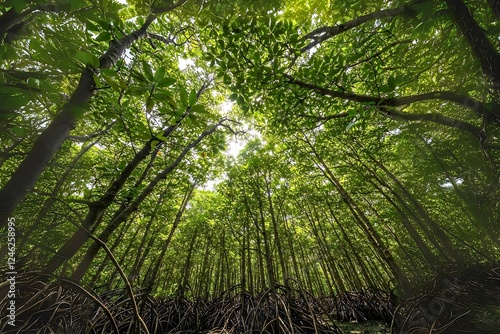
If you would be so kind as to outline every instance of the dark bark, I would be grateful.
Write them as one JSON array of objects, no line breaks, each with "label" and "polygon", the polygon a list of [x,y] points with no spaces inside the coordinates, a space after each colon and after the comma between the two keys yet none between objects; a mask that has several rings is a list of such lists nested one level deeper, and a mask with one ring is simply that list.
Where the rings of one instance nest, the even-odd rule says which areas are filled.
[{"label": "dark bark", "polygon": [[[130,205],[123,210],[118,212],[114,218],[100,235],[102,241],[106,242],[115,229],[130,216],[131,213],[138,209],[143,200],[150,194],[158,183],[169,175],[176,168],[191,149],[195,147],[207,136],[215,132],[218,127],[226,119],[224,119],[212,126],[209,130],[205,131],[195,140],[186,146],[173,163],[160,172],[155,177],[141,193],[136,198]],[[90,237],[88,231],[91,227],[89,224],[96,221],[103,213],[103,207],[102,203],[94,203],[85,222],[82,225],[82,226],[73,236],[58,252],[50,261],[44,271],[46,273],[52,273],[65,261],[74,256]],[[97,253],[95,250],[95,254],[88,255],[88,260],[83,266],[87,268]]]},{"label": "dark bark", "polygon": [[[447,5],[456,24],[461,32],[467,40],[471,47],[471,49],[479,61],[484,74],[488,76],[492,80],[494,89],[500,94],[500,56],[487,36],[484,31],[475,20],[465,4],[462,0],[445,0]],[[498,0],[494,1],[490,1],[490,4],[498,16],[499,3]],[[496,111],[497,119],[500,115],[500,113]]]},{"label": "dark bark", "polygon": [[[89,102],[94,93],[95,86],[93,75],[99,71],[87,65],[82,73],[77,87],[67,103],[63,106],[61,111],[37,139],[24,160],[12,175],[10,179],[0,191],[0,227],[5,227],[9,217],[28,192],[32,190],[38,178],[52,157],[56,153],[71,131],[75,128],[77,121],[83,118]],[[142,27],[116,42],[111,44],[107,51],[99,58],[100,64],[99,69],[112,67],[133,42],[147,35],[146,30],[156,17],[151,14]]]},{"label": "dark bark", "polygon": [[[412,10],[407,6],[403,6],[398,8],[381,10],[379,11],[364,15],[344,23],[334,26],[324,26],[316,29],[301,38],[304,40],[308,39],[313,40],[301,49],[300,52],[305,52],[311,49],[317,45],[327,40],[344,32],[357,27],[369,21],[379,19],[390,19],[406,12],[412,13]],[[421,0],[416,2],[422,2]]]},{"label": "dark bark", "polygon": [[488,0],[488,2],[493,12],[497,17],[498,20],[500,20],[500,0]]},{"label": "dark bark", "polygon": [[[490,111],[488,106],[484,103],[470,97],[446,91],[438,91],[425,93],[411,96],[395,98],[385,98],[374,96],[362,95],[340,91],[333,90],[305,82],[296,79],[289,75],[285,74],[284,77],[288,79],[291,84],[310,90],[314,91],[324,96],[328,96],[334,98],[340,98],[355,102],[370,104],[375,106],[390,107],[398,107],[420,102],[432,100],[438,100],[452,102],[474,111],[480,116],[492,120],[500,121],[500,111],[496,110]],[[442,124],[459,128],[458,125],[463,125],[465,122],[447,118],[443,116],[439,117],[435,116],[424,120],[433,121]],[[408,114],[399,113],[401,118],[407,117],[410,121]],[[332,118],[336,118],[335,114]],[[464,130],[467,128],[462,126]],[[455,126],[452,121],[455,121]],[[476,130],[471,131],[476,132]]]}]

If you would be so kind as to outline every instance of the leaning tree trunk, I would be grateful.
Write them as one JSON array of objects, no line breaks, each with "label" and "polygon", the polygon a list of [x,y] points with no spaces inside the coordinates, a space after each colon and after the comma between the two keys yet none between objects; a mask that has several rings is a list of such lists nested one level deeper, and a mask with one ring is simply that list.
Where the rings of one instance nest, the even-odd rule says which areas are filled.
[{"label": "leaning tree trunk", "polygon": [[[4,186],[0,191],[0,228],[5,227],[10,216],[28,192],[32,190],[41,174],[53,156],[59,149],[70,133],[76,126],[77,122],[85,116],[88,104],[95,91],[94,75],[98,74],[100,70],[112,67],[132,44],[138,40],[147,36],[147,29],[158,17],[151,13],[139,29],[110,44],[108,48],[99,58],[99,68],[87,65],[81,74],[77,87],[67,102],[55,118],[36,140],[32,148]],[[187,0],[180,0],[164,8],[159,9],[154,13],[159,14],[171,11],[184,4]]]},{"label": "leaning tree trunk", "polygon": [[375,251],[390,269],[395,278],[400,282],[405,290],[409,287],[409,283],[401,268],[383,242],[380,236],[364,213],[361,209],[335,176],[326,163],[308,139],[306,137],[305,141],[310,148],[316,159],[315,163],[323,173],[327,179],[337,190],[355,219],[358,225],[363,231]]},{"label": "leaning tree trunk", "polygon": [[95,83],[93,77],[100,69],[110,68],[121,58],[123,53],[137,40],[146,36],[149,25],[157,18],[150,14],[140,29],[135,31],[109,46],[108,50],[99,58],[99,68],[94,68],[89,65],[83,70],[77,87],[66,104],[55,118],[37,139],[24,160],[14,172],[9,180],[0,191],[0,228],[6,226],[9,217],[28,192],[33,189],[38,178],[50,160],[66,139],[71,131],[75,128],[77,121],[84,117],[87,106],[95,91]]},{"label": "leaning tree trunk", "polygon": [[[500,94],[500,56],[482,29],[475,20],[466,5],[462,0],[445,0],[453,18],[459,29],[469,43],[473,52],[479,61],[484,74],[492,80],[494,89]],[[498,1],[490,0],[490,4],[497,14],[499,7]]]},{"label": "leaning tree trunk", "polygon": [[[160,255],[156,259],[153,269],[151,270],[147,279],[147,284],[145,288],[144,295],[142,302],[145,302],[147,298],[150,294],[152,292],[156,277],[158,276],[161,265],[163,261],[169,245],[175,233],[183,215],[188,204],[196,184],[192,184],[188,189],[183,199],[170,230],[169,234],[167,238],[163,243]],[[73,278],[79,279],[77,276]]]},{"label": "leaning tree trunk", "polygon": [[[195,147],[206,137],[214,133],[217,129],[226,119],[224,118],[199,135],[197,139],[187,145],[174,161],[151,180],[147,186],[126,209],[119,212],[100,235],[102,241],[106,242],[115,229],[131,215],[152,192],[158,183],[167,177],[170,173],[174,171],[187,154]],[[52,273],[63,263],[75,255],[90,237],[88,229],[84,223],[84,228],[79,229],[69,242],[67,242],[49,262],[44,271],[46,273]],[[87,260],[79,266],[78,273],[74,273],[74,277],[82,277],[89,267],[99,248],[95,248],[97,249],[87,256]],[[97,208],[103,210],[100,206]]]}]

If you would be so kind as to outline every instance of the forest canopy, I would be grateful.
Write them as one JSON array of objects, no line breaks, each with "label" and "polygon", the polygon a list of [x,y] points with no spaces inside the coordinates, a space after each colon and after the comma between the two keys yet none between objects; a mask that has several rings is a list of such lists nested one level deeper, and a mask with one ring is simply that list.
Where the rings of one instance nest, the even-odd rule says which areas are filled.
[{"label": "forest canopy", "polygon": [[[387,291],[406,298],[416,292],[421,283],[443,274],[498,266],[500,251],[499,206],[500,116],[500,1],[428,0],[363,1],[285,0],[262,1],[188,0],[54,0],[6,0],[0,6],[0,223],[3,272],[37,272],[48,280],[67,280],[97,294],[118,289],[140,290],[139,308],[147,297],[208,300],[235,288],[250,295],[298,286],[314,297],[343,296],[352,291]],[[147,332],[147,324],[138,320],[136,330]],[[6,239],[15,235],[14,248]],[[500,324],[499,313],[491,315]]]}]

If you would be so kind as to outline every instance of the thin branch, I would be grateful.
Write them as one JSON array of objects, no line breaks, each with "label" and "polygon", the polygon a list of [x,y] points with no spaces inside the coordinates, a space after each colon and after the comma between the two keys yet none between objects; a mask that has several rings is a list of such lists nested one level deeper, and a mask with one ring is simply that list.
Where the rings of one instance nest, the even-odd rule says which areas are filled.
[{"label": "thin branch", "polygon": [[164,37],[164,36],[153,33],[148,33],[148,37],[159,41],[164,43],[165,44],[172,44],[176,46],[180,46],[184,44],[186,43],[176,43],[173,38],[169,37]]},{"label": "thin branch", "polygon": [[453,118],[437,113],[417,114],[409,113],[404,113],[388,109],[382,107],[378,109],[386,116],[395,119],[399,119],[407,121],[428,121],[439,124],[449,127],[456,128],[468,132],[478,139],[479,139],[481,143],[486,140],[486,136],[484,132],[479,128],[467,122],[463,121]]},{"label": "thin branch", "polygon": [[385,98],[374,96],[362,95],[351,93],[332,90],[298,80],[288,74],[284,74],[284,77],[288,79],[290,83],[300,87],[314,91],[324,96],[329,96],[335,98],[339,98],[356,102],[374,104],[379,106],[396,107],[431,100],[442,100],[456,103],[461,105],[478,113],[479,115],[491,120],[500,121],[493,113],[489,111],[485,103],[481,102],[470,97],[461,95],[453,92],[443,91],[437,91],[397,98]]},{"label": "thin branch", "polygon": [[62,277],[60,277],[57,279],[64,283],[68,284],[75,288],[79,290],[85,295],[91,299],[97,304],[101,307],[101,308],[106,314],[110,320],[113,326],[114,332],[118,334],[120,333],[118,326],[113,316],[108,308],[96,297],[91,293],[85,289],[79,284],[74,282],[69,279]]},{"label": "thin branch", "polygon": [[171,11],[181,6],[187,2],[187,0],[179,0],[179,1],[169,6],[155,8],[153,5],[152,12],[155,14],[163,14]]},{"label": "thin branch", "polygon": [[[479,128],[469,123],[437,113],[418,114],[410,113],[405,113],[383,107],[376,108],[385,116],[395,120],[414,121],[427,121],[462,130],[468,132],[478,139],[483,143],[486,139],[485,133]],[[332,119],[342,118],[350,116],[350,114],[345,112],[332,115],[324,116],[316,116],[300,114],[298,116],[315,120],[317,122],[321,122],[323,123]]]},{"label": "thin branch", "polygon": [[368,14],[335,26],[324,26],[316,29],[302,37],[301,40],[311,39],[312,41],[300,50],[303,53],[313,48],[317,45],[325,41],[346,31],[362,25],[362,24],[375,19],[379,19],[392,18],[404,12],[411,10],[408,5],[397,8],[382,10]]},{"label": "thin branch", "polygon": [[116,122],[116,120],[114,120],[107,126],[103,129],[90,134],[78,136],[68,136],[68,139],[77,142],[85,142],[105,134],[111,129]]},{"label": "thin branch", "polygon": [[149,334],[149,330],[148,330],[147,326],[139,313],[137,305],[131,285],[126,276],[123,270],[109,248],[106,243],[101,240],[95,236],[87,230],[87,232],[91,238],[103,248],[109,257],[122,278],[126,286],[128,292],[130,296],[132,303],[134,314],[137,320],[143,328],[146,333]]}]

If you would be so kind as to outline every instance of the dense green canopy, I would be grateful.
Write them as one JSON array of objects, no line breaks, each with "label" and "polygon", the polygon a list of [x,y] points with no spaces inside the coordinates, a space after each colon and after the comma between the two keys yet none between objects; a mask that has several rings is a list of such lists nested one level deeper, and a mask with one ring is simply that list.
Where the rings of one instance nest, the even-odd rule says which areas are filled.
[{"label": "dense green canopy", "polygon": [[408,288],[447,265],[494,262],[500,255],[499,215],[500,83],[500,13],[498,1],[417,0],[413,1],[305,0],[269,1],[135,0],[126,5],[114,1],[74,0],[8,0],[0,5],[0,227],[7,227],[8,217],[15,217],[17,265],[73,278],[100,290],[125,286],[120,269],[133,288],[145,288],[148,294],[209,298],[237,284],[252,293],[294,281],[319,297],[367,288]]}]

